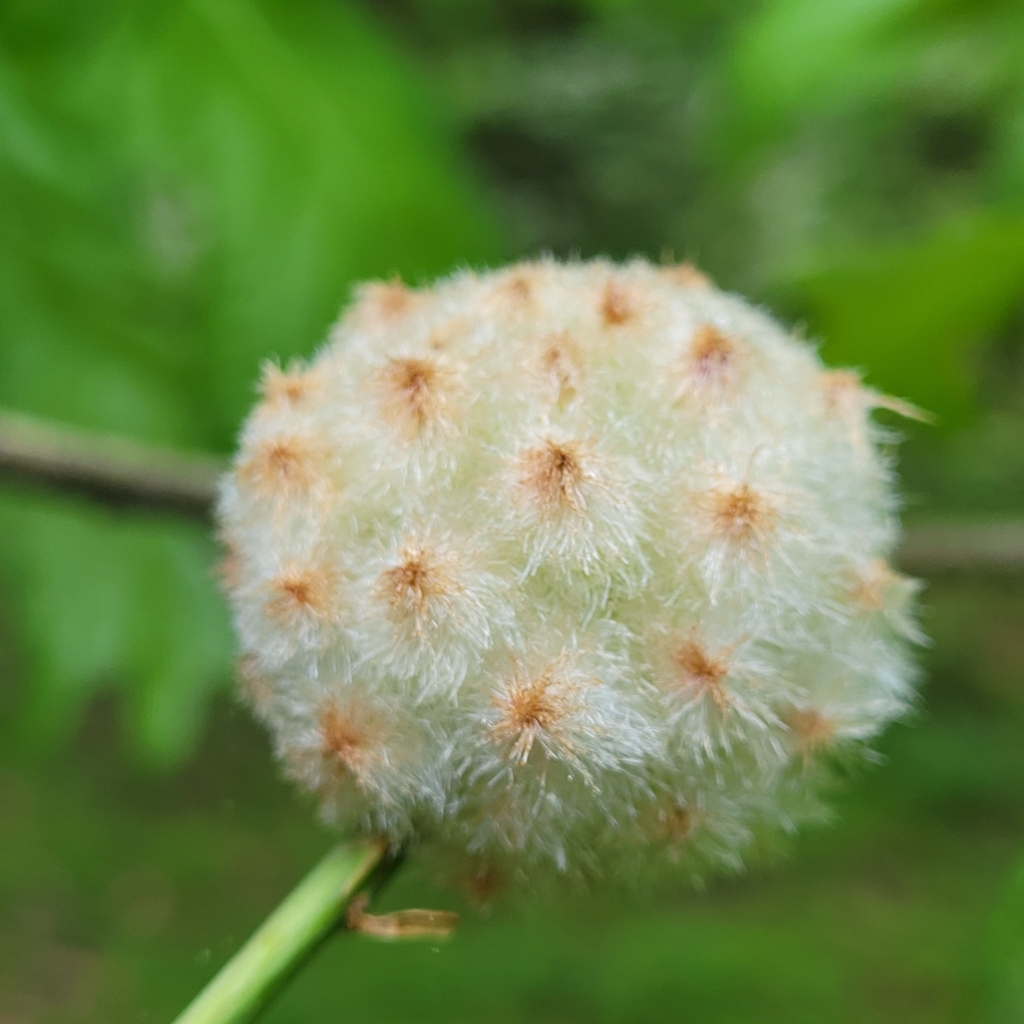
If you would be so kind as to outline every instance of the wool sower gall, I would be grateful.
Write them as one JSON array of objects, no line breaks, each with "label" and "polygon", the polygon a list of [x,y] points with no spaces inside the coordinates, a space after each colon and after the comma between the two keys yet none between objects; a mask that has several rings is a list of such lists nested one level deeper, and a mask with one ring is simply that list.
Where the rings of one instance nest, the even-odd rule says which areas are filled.
[{"label": "wool sower gall", "polygon": [[475,878],[529,880],[545,872],[630,873],[659,864],[694,875],[738,867],[759,838],[815,815],[823,764],[837,752],[861,750],[913,700],[916,585],[887,564],[898,535],[897,504],[885,432],[870,419],[874,408],[908,409],[863,387],[852,372],[824,370],[814,349],[740,298],[721,292],[690,267],[546,260],[478,274],[465,271],[418,290],[396,283],[363,285],[309,366],[265,366],[260,402],[243,428],[238,456],[220,491],[219,517],[230,560],[223,577],[234,609],[245,687],[291,777],[316,794],[328,821],[436,849]]}]

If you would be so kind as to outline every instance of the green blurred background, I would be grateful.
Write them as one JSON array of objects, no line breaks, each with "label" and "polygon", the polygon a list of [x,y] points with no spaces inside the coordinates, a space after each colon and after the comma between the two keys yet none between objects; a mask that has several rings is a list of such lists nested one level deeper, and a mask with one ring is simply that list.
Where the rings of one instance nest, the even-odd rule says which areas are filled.
[{"label": "green blurred background", "polygon": [[[1017,0],[490,0],[0,0],[0,406],[187,449],[228,453],[261,357],[311,353],[355,280],[398,273],[413,284],[460,265],[486,266],[535,253],[692,258],[721,284],[766,304],[817,340],[827,361],[864,368],[869,382],[934,412],[938,426],[901,426],[907,521],[1024,517],[1024,6]],[[930,579],[925,598],[927,680],[919,713],[883,738],[884,763],[835,795],[836,821],[796,839],[787,859],[693,893],[681,883],[640,904],[603,891],[552,906],[469,915],[450,944],[392,947],[340,936],[267,1015],[268,1022],[920,1022],[1024,1022],[1024,580],[1012,574],[963,573]],[[231,637],[209,570],[216,552],[200,528],[164,516],[110,512],[79,501],[0,482],[0,1024],[169,1021],[331,842],[308,806],[278,780],[264,736],[231,701]],[[410,865],[382,905],[459,905]]]}]

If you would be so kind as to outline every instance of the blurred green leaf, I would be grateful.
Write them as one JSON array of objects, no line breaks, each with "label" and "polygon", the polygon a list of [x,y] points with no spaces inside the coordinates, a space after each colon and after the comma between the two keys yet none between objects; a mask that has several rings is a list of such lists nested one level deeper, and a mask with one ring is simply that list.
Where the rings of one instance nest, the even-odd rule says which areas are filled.
[{"label": "blurred green leaf", "polygon": [[882,44],[888,42],[901,15],[917,4],[918,0],[855,0],[840,4],[825,5],[809,0],[784,0],[763,6],[761,11],[747,23],[730,57],[731,70],[746,106],[763,131],[778,131],[778,120],[856,96],[891,68],[893,56]]},{"label": "blurred green leaf", "polygon": [[993,1024],[1018,1024],[1024,1017],[1024,862],[1014,871],[994,911],[990,926],[989,951],[987,977],[990,1014],[987,1019]]},{"label": "blurred green leaf", "polygon": [[8,574],[21,583],[26,596],[22,636],[32,683],[21,724],[24,741],[49,744],[73,725],[96,688],[123,693],[125,710],[137,746],[153,763],[172,763],[189,752],[199,735],[203,710],[212,688],[223,683],[230,663],[231,643],[226,612],[209,570],[214,547],[196,526],[123,517],[61,502],[25,498],[1,503],[0,514],[3,535],[18,539],[4,554]]},{"label": "blurred green leaf", "polygon": [[829,364],[855,364],[866,369],[868,382],[937,414],[945,427],[960,425],[970,414],[974,396],[975,372],[970,356],[978,344],[1000,328],[1024,295],[1024,219],[985,215],[943,225],[924,243],[888,245],[852,256],[842,263],[790,285],[786,291],[791,303],[806,315],[814,334],[823,338],[822,355]]},{"label": "blurred green leaf", "polygon": [[[1024,192],[1024,7],[1016,0],[419,0],[227,1],[7,0],[0,5],[0,401],[81,424],[176,444],[227,450],[260,356],[310,350],[354,277],[400,271],[410,278],[498,252],[488,217],[456,163],[452,135],[482,169],[490,194],[521,251],[692,256],[724,284],[802,314],[830,360],[864,367],[872,383],[941,413],[945,429],[916,433],[900,459],[911,500],[935,512],[1015,516],[1024,506],[1024,335],[1014,304]],[[615,1020],[961,1022],[980,1020],[985,959],[994,1021],[1024,1019],[1024,868],[1003,884],[1021,850],[1024,705],[1024,600],[1018,579],[932,579],[925,595],[927,685],[920,715],[882,740],[889,763],[840,801],[837,827],[803,837],[790,866],[656,901],[656,910],[623,919],[618,895],[589,894],[587,919],[575,921],[560,904],[520,920],[494,915],[443,949],[334,943],[270,1013],[275,1021],[331,1020],[341,1006],[357,1020]],[[307,808],[278,780],[263,737],[246,716],[222,709],[198,757],[175,777],[126,772],[111,746],[111,706],[103,700],[65,756],[31,766],[0,737],[0,1005],[17,1019],[105,1021],[172,1014],[316,857],[324,841]],[[21,651],[0,653],[0,684],[31,668],[19,734],[29,748],[61,739],[97,692],[113,693],[136,746],[158,764],[182,755],[201,727],[209,689],[225,681],[231,641],[207,570],[212,546],[200,531],[7,492],[0,504],[0,563]],[[388,899],[393,906],[435,902],[408,873]],[[442,118],[414,62],[450,91],[451,123]],[[399,51],[379,34],[377,19],[406,43]]]},{"label": "blurred green leaf", "polygon": [[960,108],[980,98],[1022,85],[1022,14],[1004,0],[959,3],[955,0],[849,0],[828,6],[811,0],[777,0],[763,5],[742,27],[724,65],[735,108],[726,134],[731,146],[782,139],[805,131],[810,120],[872,107],[878,121],[913,97],[929,106]]},{"label": "blurred green leaf", "polygon": [[[482,202],[460,169],[435,101],[375,27],[355,7],[326,0],[189,0],[183,3],[107,0],[88,7],[53,0],[0,6],[0,403],[71,422],[193,448],[227,449],[251,398],[259,359],[308,352],[320,341],[354,279],[400,273],[414,279],[497,254],[501,247]],[[195,531],[154,522],[112,519],[47,502],[3,499],[0,555],[19,575],[20,618],[34,671],[24,722],[29,734],[54,738],[68,730],[97,686],[122,689],[135,742],[151,759],[167,763],[186,754],[198,733],[207,696],[229,675],[230,642],[223,611],[207,576],[212,547]]]}]

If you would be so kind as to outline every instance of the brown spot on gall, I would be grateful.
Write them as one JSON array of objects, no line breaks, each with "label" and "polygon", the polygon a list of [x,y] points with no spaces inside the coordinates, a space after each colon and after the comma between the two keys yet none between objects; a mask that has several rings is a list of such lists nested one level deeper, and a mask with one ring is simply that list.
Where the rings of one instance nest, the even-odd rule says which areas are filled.
[{"label": "brown spot on gall", "polygon": [[532,299],[534,287],[532,278],[528,270],[518,270],[503,279],[498,286],[500,293],[507,296],[518,304],[526,304]]},{"label": "brown spot on gall", "polygon": [[692,636],[676,648],[672,655],[672,663],[678,674],[679,683],[687,690],[693,690],[700,694],[708,694],[720,709],[724,709],[728,701],[723,685],[729,670],[728,659],[721,655],[714,657]]},{"label": "brown spot on gall", "polygon": [[533,680],[517,676],[507,682],[504,691],[494,699],[494,705],[499,711],[499,716],[492,728],[492,738],[499,743],[510,743],[513,760],[521,766],[526,764],[535,743],[543,734],[551,744],[569,753],[573,747],[559,729],[563,720],[577,708],[578,702],[572,689],[556,678],[557,664],[551,666]]},{"label": "brown spot on gall", "polygon": [[691,340],[688,355],[688,371],[697,383],[714,385],[727,382],[731,374],[736,355],[736,348],[730,338],[713,325],[705,324],[697,328]]},{"label": "brown spot on gall", "polygon": [[538,362],[540,373],[551,385],[556,397],[556,403],[560,405],[569,401],[577,394],[581,372],[582,358],[579,350],[568,332],[560,332],[544,340]]},{"label": "brown spot on gall", "polygon": [[707,497],[713,532],[730,541],[741,544],[745,544],[764,537],[771,530],[774,510],[766,498],[747,483],[742,483],[733,487],[713,489]]},{"label": "brown spot on gall", "polygon": [[692,262],[688,261],[678,265],[665,267],[661,269],[662,276],[675,283],[684,287],[694,289],[709,289],[712,283],[709,277],[698,269]]},{"label": "brown spot on gall", "polygon": [[870,611],[880,611],[885,608],[887,592],[891,586],[904,579],[901,575],[893,571],[884,559],[879,558],[871,561],[855,579],[852,590],[853,599],[863,608]]},{"label": "brown spot on gall", "polygon": [[250,705],[257,714],[262,715],[266,713],[273,697],[272,681],[260,670],[257,658],[249,653],[238,657],[235,666],[235,678],[239,693],[243,700]]},{"label": "brown spot on gall", "polygon": [[695,824],[693,815],[687,807],[674,803],[658,808],[656,815],[656,827],[660,838],[674,846],[682,846],[690,837],[694,829]]},{"label": "brown spot on gall", "polygon": [[450,574],[443,563],[428,547],[406,548],[399,563],[381,573],[375,592],[388,603],[392,618],[399,621],[414,620],[418,632],[422,630],[433,605],[459,592],[462,588]]},{"label": "brown spot on gall", "polygon": [[336,704],[328,703],[320,709],[317,722],[320,743],[319,752],[322,759],[329,764],[337,776],[349,775],[361,784],[365,782],[368,770],[380,759],[375,747],[374,729],[361,717],[349,712],[343,712]]},{"label": "brown spot on gall", "polygon": [[632,296],[626,288],[614,281],[608,281],[602,291],[599,304],[599,310],[601,318],[605,326],[619,326],[634,318],[636,311],[635,304]]},{"label": "brown spot on gall", "polygon": [[518,457],[519,485],[529,498],[545,512],[552,513],[564,508],[581,515],[585,508],[583,485],[586,478],[583,463],[583,446],[578,442],[558,442],[549,439],[539,446],[522,452]]},{"label": "brown spot on gall", "polygon": [[250,484],[265,497],[279,497],[292,495],[311,488],[322,479],[326,461],[326,453],[307,439],[299,436],[281,436],[260,441],[238,468],[239,479]]},{"label": "brown spot on gall", "polygon": [[292,364],[286,372],[269,360],[264,362],[262,369],[262,377],[259,389],[269,407],[273,409],[285,407],[297,407],[304,403],[320,384],[319,374],[311,370],[301,370],[297,364]]},{"label": "brown spot on gall", "polygon": [[704,815],[702,811],[682,803],[679,799],[666,797],[641,807],[636,821],[642,834],[649,842],[663,846],[668,858],[673,862],[679,861],[692,837],[704,819]]},{"label": "brown spot on gall", "polygon": [[390,359],[378,378],[382,413],[387,420],[399,427],[406,436],[414,437],[428,430],[448,415],[455,387],[454,374],[433,359],[419,358]]},{"label": "brown spot on gall", "polygon": [[796,748],[806,762],[819,750],[830,745],[835,735],[835,723],[821,712],[815,709],[799,709],[793,708],[784,717],[785,723],[791,731]]},{"label": "brown spot on gall", "polygon": [[272,619],[284,625],[293,625],[305,617],[327,622],[337,619],[336,596],[336,575],[321,566],[291,566],[265,584],[269,596],[264,605],[265,613]]},{"label": "brown spot on gall", "polygon": [[213,575],[222,590],[229,594],[239,588],[242,583],[243,560],[236,543],[223,539],[224,552],[213,570]]},{"label": "brown spot on gall", "polygon": [[387,282],[376,282],[364,285],[360,290],[360,303],[370,312],[387,321],[398,319],[408,313],[415,303],[415,293],[396,276]]}]

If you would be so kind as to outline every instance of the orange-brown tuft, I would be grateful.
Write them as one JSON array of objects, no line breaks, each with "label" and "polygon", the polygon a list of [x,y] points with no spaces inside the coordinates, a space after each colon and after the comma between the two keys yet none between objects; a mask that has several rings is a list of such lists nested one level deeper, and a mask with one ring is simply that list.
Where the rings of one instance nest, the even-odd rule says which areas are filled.
[{"label": "orange-brown tuft", "polygon": [[281,436],[260,441],[238,468],[238,478],[251,484],[258,492],[267,497],[276,497],[293,494],[311,489],[316,483],[324,479],[327,457],[323,450],[305,438],[298,436]]},{"label": "orange-brown tuft", "polygon": [[497,286],[499,294],[506,296],[517,304],[525,305],[532,300],[534,292],[534,284],[532,275],[528,269],[520,268],[502,279]]},{"label": "orange-brown tuft", "polygon": [[701,385],[720,385],[728,382],[733,372],[737,351],[734,342],[719,329],[708,323],[697,328],[691,340],[687,358],[688,375]]},{"label": "orange-brown tuft", "polygon": [[448,413],[455,388],[454,374],[434,360],[422,358],[391,358],[378,377],[382,412],[387,420],[398,426],[408,437],[415,437],[436,424]]},{"label": "orange-brown tuft", "polygon": [[297,407],[304,403],[320,384],[320,375],[313,371],[300,369],[298,364],[291,365],[287,371],[282,370],[279,366],[269,360],[264,362],[259,390],[270,408]]},{"label": "orange-brown tuft", "polygon": [[747,483],[743,483],[734,487],[713,489],[708,497],[713,531],[718,535],[736,543],[749,543],[766,535],[773,524],[774,510],[766,498]]},{"label": "orange-brown tuft", "polygon": [[319,566],[308,565],[289,567],[265,584],[268,596],[263,608],[268,617],[282,624],[292,624],[300,619],[309,617],[327,622],[337,619],[336,586],[337,580],[334,572]]},{"label": "orange-brown tuft", "polygon": [[251,706],[258,715],[263,715],[268,709],[273,697],[273,688],[270,679],[260,670],[258,660],[252,654],[245,654],[238,658],[235,665],[235,678],[239,693],[243,700]]},{"label": "orange-brown tuft", "polygon": [[397,276],[386,282],[375,282],[364,285],[360,290],[360,305],[377,318],[387,321],[395,320],[411,311],[416,301],[415,293]]},{"label": "orange-brown tuft", "polygon": [[583,461],[583,446],[578,442],[559,442],[549,439],[540,446],[522,451],[518,457],[519,485],[529,498],[545,512],[550,513],[564,508],[581,515],[585,508],[583,485],[586,478]]},{"label": "orange-brown tuft", "polygon": [[448,598],[462,589],[433,551],[425,547],[407,548],[400,562],[382,573],[377,585],[377,594],[385,600],[390,607],[393,618],[400,620],[414,619],[420,630],[433,602]]},{"label": "orange-brown tuft", "polygon": [[835,723],[821,712],[815,709],[797,709],[793,708],[784,717],[784,722],[791,731],[796,748],[806,762],[819,750],[830,745],[835,735]]},{"label": "orange-brown tuft", "polygon": [[243,561],[237,545],[233,541],[223,540],[224,552],[214,568],[213,575],[222,590],[229,594],[237,589],[242,585],[243,577]]},{"label": "orange-brown tuft", "polygon": [[319,752],[322,759],[329,764],[337,776],[351,776],[358,783],[364,783],[368,771],[379,758],[373,728],[362,717],[350,712],[343,712],[335,703],[328,703],[319,710],[317,723],[320,743]]},{"label": "orange-brown tuft", "polygon": [[676,801],[671,801],[657,806],[653,811],[648,827],[652,839],[659,839],[675,847],[682,847],[690,838],[695,828],[695,815],[689,808]]},{"label": "orange-brown tuft", "polygon": [[600,315],[605,326],[618,326],[624,324],[636,316],[636,307],[633,297],[626,288],[614,281],[608,281],[602,291],[599,306]]},{"label": "orange-brown tuft", "polygon": [[556,395],[556,401],[560,406],[570,400],[577,394],[581,372],[582,360],[580,350],[568,332],[564,331],[550,336],[543,341],[538,362],[541,375],[550,383]]},{"label": "orange-brown tuft", "polygon": [[679,682],[684,688],[695,690],[700,694],[707,693],[720,709],[724,709],[729,700],[723,685],[729,671],[729,663],[724,655],[712,656],[693,636],[682,643],[672,654],[673,665],[679,674]]},{"label": "orange-brown tuft", "polygon": [[885,608],[890,588],[894,585],[905,581],[905,577],[894,571],[884,559],[875,558],[867,566],[853,578],[851,592],[854,599],[863,609],[870,611],[880,611]]},{"label": "orange-brown tuft", "polygon": [[491,731],[495,741],[502,744],[511,742],[511,751],[515,762],[520,765],[526,764],[535,743],[542,735],[554,746],[570,754],[572,746],[559,728],[563,720],[577,708],[578,703],[572,690],[556,677],[558,665],[552,665],[533,680],[517,676],[507,682],[504,691],[494,699],[494,705],[499,711],[499,717]]},{"label": "orange-brown tuft", "polygon": [[712,283],[709,277],[698,269],[692,262],[688,261],[681,264],[663,267],[661,271],[662,276],[675,283],[687,288],[696,289],[709,289]]}]

